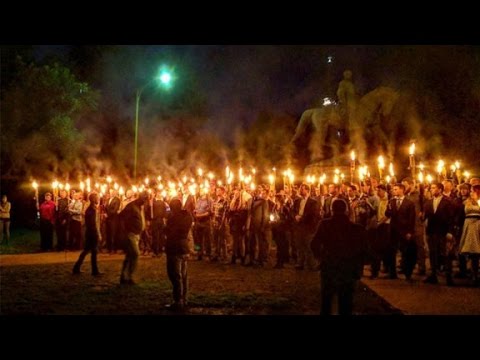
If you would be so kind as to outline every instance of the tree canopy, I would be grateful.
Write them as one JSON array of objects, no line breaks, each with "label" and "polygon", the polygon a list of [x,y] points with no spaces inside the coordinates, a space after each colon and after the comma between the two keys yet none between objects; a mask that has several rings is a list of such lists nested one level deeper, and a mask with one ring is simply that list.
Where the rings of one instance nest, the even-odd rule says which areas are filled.
[{"label": "tree canopy", "polygon": [[27,64],[18,57],[16,76],[3,94],[2,105],[1,158],[3,175],[23,176],[43,174],[47,172],[67,171],[71,168],[83,141],[83,136],[75,126],[76,119],[85,115],[96,108],[99,97],[99,93],[91,89],[87,83],[79,82],[69,69],[57,63],[50,65],[38,66],[33,63]]}]

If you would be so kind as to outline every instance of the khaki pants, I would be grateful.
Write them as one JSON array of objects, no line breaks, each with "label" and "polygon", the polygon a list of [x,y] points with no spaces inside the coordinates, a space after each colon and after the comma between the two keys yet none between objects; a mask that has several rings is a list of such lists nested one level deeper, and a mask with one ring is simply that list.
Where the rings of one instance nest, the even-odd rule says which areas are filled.
[{"label": "khaki pants", "polygon": [[140,235],[138,234],[128,233],[127,237],[128,239],[125,248],[126,255],[123,264],[121,275],[121,281],[132,280],[133,275],[136,270],[138,263],[138,258],[140,253],[139,248]]}]

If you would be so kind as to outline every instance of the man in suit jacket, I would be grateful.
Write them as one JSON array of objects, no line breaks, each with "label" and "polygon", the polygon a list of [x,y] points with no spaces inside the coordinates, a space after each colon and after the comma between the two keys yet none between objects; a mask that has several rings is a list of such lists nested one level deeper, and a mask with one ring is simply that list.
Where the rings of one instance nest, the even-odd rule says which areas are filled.
[{"label": "man in suit jacket", "polygon": [[309,270],[315,270],[316,268],[315,260],[311,251],[310,244],[316,232],[319,220],[319,205],[317,201],[310,197],[310,186],[306,184],[302,184],[300,188],[300,195],[301,197],[295,200],[293,209],[295,221],[295,237],[298,253],[296,269],[303,270],[306,262],[306,264]]},{"label": "man in suit jacket", "polygon": [[439,265],[439,257],[444,255],[445,261],[445,269],[447,284],[449,286],[453,286],[452,273],[452,258],[448,249],[452,248],[454,243],[453,232],[454,207],[451,201],[442,195],[444,187],[442,183],[433,183],[431,186],[432,198],[426,201],[424,208],[424,215],[423,219],[428,221],[426,229],[427,240],[429,248],[429,252],[431,273],[425,280],[426,283],[438,284],[437,273]]},{"label": "man in suit jacket", "polygon": [[[185,184],[183,190],[179,191],[178,197],[181,201],[182,205],[182,210],[186,210],[191,216],[194,220],[194,212],[196,204],[196,200],[194,195],[190,194],[189,188]],[[194,243],[194,236],[193,227],[191,227],[188,234],[188,244],[191,254],[194,254],[196,251]]]},{"label": "man in suit jacket", "polygon": [[161,190],[157,189],[155,193],[155,197],[151,199],[145,204],[145,208],[146,218],[151,221],[152,241],[152,249],[154,257],[160,256],[163,251],[165,244],[165,235],[164,231],[165,225],[165,221],[167,217],[167,205],[163,199]]},{"label": "man in suit jacket", "polygon": [[396,269],[396,256],[397,248],[401,250],[403,260],[402,264],[403,270],[407,280],[411,280],[411,275],[415,266],[416,260],[415,221],[416,215],[414,202],[405,197],[405,186],[398,182],[393,188],[394,197],[389,202],[385,215],[391,219],[391,244],[389,252],[389,271],[391,280],[397,278]]},{"label": "man in suit jacket", "polygon": [[106,207],[107,218],[106,219],[106,241],[107,249],[109,253],[114,253],[120,246],[119,242],[117,239],[118,229],[119,227],[118,212],[120,208],[121,201],[118,195],[118,190],[112,190],[111,196],[107,202]]},{"label": "man in suit jacket", "polygon": [[64,251],[67,244],[67,233],[69,216],[68,207],[68,203],[69,201],[67,197],[67,193],[64,189],[59,191],[60,197],[57,202],[56,223],[57,245],[57,251]]},{"label": "man in suit jacket", "polygon": [[415,207],[416,214],[415,235],[415,239],[417,246],[417,263],[420,275],[426,275],[426,255],[424,235],[424,226],[421,217],[423,214],[424,200],[424,196],[419,190],[415,189],[415,182],[411,177],[407,177],[402,180],[402,182],[405,186],[405,196],[414,203]]}]

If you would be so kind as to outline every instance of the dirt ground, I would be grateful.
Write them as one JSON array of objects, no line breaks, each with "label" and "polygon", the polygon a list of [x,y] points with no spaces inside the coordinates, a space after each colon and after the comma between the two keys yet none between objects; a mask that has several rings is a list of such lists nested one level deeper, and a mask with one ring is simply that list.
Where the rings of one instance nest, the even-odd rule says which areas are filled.
[{"label": "dirt ground", "polygon": [[[2,255],[0,263],[1,315],[154,315],[175,314],[164,307],[171,302],[171,286],[166,274],[165,257],[157,258],[141,255],[136,276],[137,286],[120,286],[119,277],[123,256],[99,254],[99,269],[105,275],[97,278],[90,275],[91,268],[88,256],[82,268],[82,274],[75,276],[71,274],[73,262],[77,259],[79,252],[67,253],[53,253],[22,255]],[[189,284],[189,306],[184,314],[201,315],[315,315],[319,313],[320,304],[319,297],[320,282],[318,272],[296,271],[291,264],[284,269],[273,269],[272,263],[263,268],[259,268],[192,260],[188,262]],[[354,313],[383,315],[400,313],[360,282],[356,293]]]}]

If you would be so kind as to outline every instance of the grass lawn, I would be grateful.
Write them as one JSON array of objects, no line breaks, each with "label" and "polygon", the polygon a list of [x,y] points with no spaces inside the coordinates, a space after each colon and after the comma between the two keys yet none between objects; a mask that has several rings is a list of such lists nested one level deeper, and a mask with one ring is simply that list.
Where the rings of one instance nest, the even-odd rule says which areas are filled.
[{"label": "grass lawn", "polygon": [[[27,265],[9,265],[0,267],[1,283],[1,314],[21,314],[42,315],[46,314],[77,315],[135,315],[172,314],[164,306],[172,301],[171,286],[166,274],[165,258],[140,257],[135,286],[119,286],[119,275],[123,257],[101,254],[99,260],[99,268],[105,275],[99,278],[90,276],[89,256],[82,268],[83,274],[75,276],[71,274],[73,263],[78,256],[78,252],[69,254],[66,262],[62,254],[50,253],[29,255],[41,257],[58,257],[58,263]],[[314,315],[319,313],[319,272],[296,271],[291,264],[283,270],[274,270],[271,265],[263,269],[200,261],[188,261],[190,289],[188,314],[211,315]],[[397,310],[392,308],[360,282],[355,299],[355,314],[398,314]]]},{"label": "grass lawn", "polygon": [[0,245],[0,254],[11,254],[34,253],[40,251],[40,234],[39,230],[35,230],[24,228],[19,228],[15,229],[11,229],[11,237],[8,245],[3,242]]},{"label": "grass lawn", "polygon": [[[173,314],[164,306],[172,301],[171,286],[166,273],[165,256],[158,258],[140,256],[136,279],[138,286],[119,286],[119,277],[123,256],[99,254],[99,267],[105,276],[98,278],[90,276],[89,255],[82,268],[83,273],[79,276],[72,276],[71,271],[79,252],[58,253],[54,252],[40,253],[40,236],[38,230],[12,229],[9,245],[0,244],[0,253],[10,258],[0,263],[1,289],[0,314],[21,314],[44,315],[48,314],[75,315],[95,314],[120,315]],[[319,313],[320,298],[319,272],[296,271],[291,264],[281,270],[275,270],[271,264],[263,268],[256,268],[194,260],[188,262],[190,288],[188,314],[211,315],[221,314],[226,315],[314,315]],[[400,313],[360,282],[356,293],[354,313],[359,314],[396,314]],[[22,256],[10,256],[16,254],[27,254],[29,261],[22,260]]]}]

